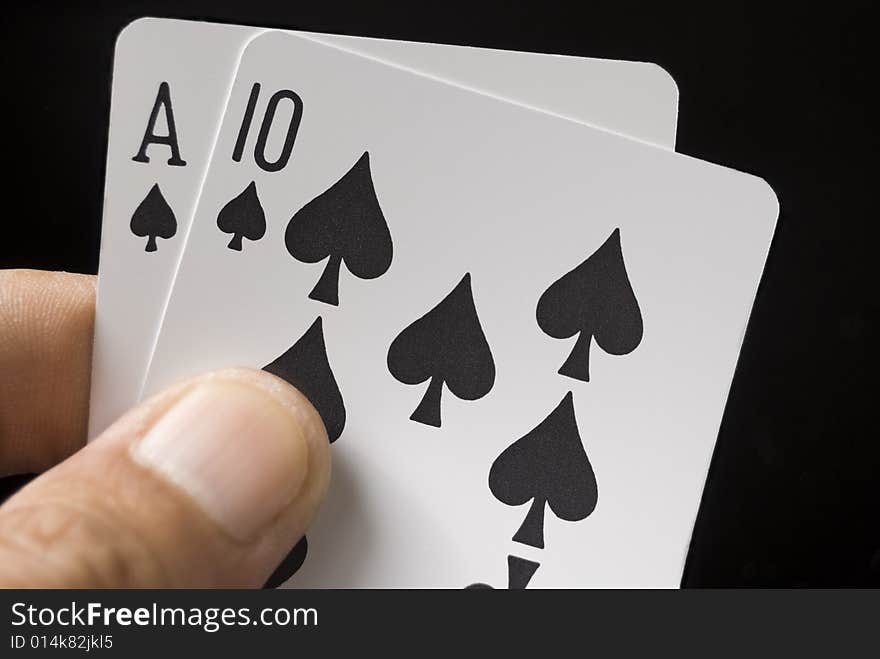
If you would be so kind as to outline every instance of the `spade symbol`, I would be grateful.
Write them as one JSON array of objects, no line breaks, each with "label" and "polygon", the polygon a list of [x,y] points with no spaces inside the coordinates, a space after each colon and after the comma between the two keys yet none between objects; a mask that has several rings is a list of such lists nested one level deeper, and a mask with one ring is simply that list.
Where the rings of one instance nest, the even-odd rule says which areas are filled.
[{"label": "spade symbol", "polygon": [[234,235],[228,244],[228,248],[237,251],[242,251],[242,238],[254,241],[259,240],[265,235],[266,229],[265,213],[257,194],[255,183],[252,181],[241,193],[226,203],[219,213],[217,219],[217,225],[220,231]]},{"label": "spade symbol", "polygon": [[602,246],[581,264],[552,284],[542,295],[537,306],[537,321],[542,330],[552,337],[561,339],[579,335],[572,351],[558,372],[572,378],[589,382],[589,357],[591,340],[595,337],[597,343],[605,352],[615,355],[623,355],[633,351],[639,344],[643,335],[643,324],[640,309],[629,281],[622,256],[619,229],[615,229]]},{"label": "spade symbol", "polygon": [[550,509],[558,518],[568,521],[579,521],[591,514],[596,506],[598,493],[595,477],[578,432],[574,411],[572,394],[570,391],[544,421],[501,453],[490,468],[489,487],[495,497],[503,503],[512,506],[519,506],[531,500],[532,504],[521,526],[512,539],[537,548],[544,548],[543,529],[545,504],[549,504]]},{"label": "spade symbol", "polygon": [[471,278],[469,272],[438,305],[403,330],[390,345],[387,361],[390,372],[399,381],[405,384],[415,385],[430,379],[427,391],[410,419],[418,422],[437,427],[441,426],[440,400],[444,381],[453,395],[465,400],[476,400],[486,395],[493,387],[495,376],[495,364],[476,312],[471,285]]},{"label": "spade symbol", "polygon": [[145,252],[153,252],[157,251],[156,237],[168,239],[176,235],[177,223],[174,214],[161,192],[158,184],[154,184],[146,196],[136,208],[131,218],[130,227],[133,234],[139,237],[148,237]]},{"label": "spade symbol", "polygon": [[322,318],[318,317],[304,335],[285,352],[262,369],[283,379],[301,391],[315,407],[324,422],[330,443],[334,442],[341,434],[345,425],[346,413],[343,400],[328,361],[322,329]]},{"label": "spade symbol", "polygon": [[340,266],[343,261],[350,272],[361,279],[374,279],[385,273],[391,265],[393,251],[391,236],[375,192],[370,169],[369,155],[366,151],[350,170],[327,190],[308,203],[293,216],[286,229],[285,244],[290,255],[304,263],[316,263],[330,257],[322,275],[309,295],[311,299],[338,306],[338,285]]},{"label": "spade symbol", "polygon": [[[539,563],[511,555],[508,555],[508,589],[512,590],[517,589],[525,589],[536,571],[540,565]],[[466,589],[493,589],[493,586],[483,583],[475,583],[466,587]]]},{"label": "spade symbol", "polygon": [[[262,369],[283,379],[297,388],[307,397],[317,410],[325,425],[330,443],[334,442],[341,434],[345,425],[346,413],[343,401],[328,361],[322,327],[322,318],[318,317],[304,335],[285,352]],[[294,547],[269,578],[263,588],[276,588],[289,579],[302,565],[306,558],[308,545],[305,535]]]},{"label": "spade symbol", "polygon": [[263,586],[264,589],[273,589],[277,588],[289,579],[297,572],[304,562],[307,555],[308,547],[307,538],[304,536],[293,548],[278,566]]}]

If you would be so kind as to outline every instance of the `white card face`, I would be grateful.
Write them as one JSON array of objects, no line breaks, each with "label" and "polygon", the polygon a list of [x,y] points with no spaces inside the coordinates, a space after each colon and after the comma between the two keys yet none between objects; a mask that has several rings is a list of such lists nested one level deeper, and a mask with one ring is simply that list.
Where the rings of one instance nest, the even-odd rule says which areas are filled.
[{"label": "white card face", "polygon": [[[96,322],[89,437],[96,435],[139,399],[142,381],[222,113],[241,49],[260,29],[247,27],[162,19],[142,19],[128,26],[117,42],[113,84]],[[656,65],[323,35],[318,38],[376,57],[383,58],[585,122],[598,124],[645,141],[673,148],[677,108],[677,89],[671,78]],[[167,118],[174,120],[179,156],[166,144],[151,144],[140,154],[145,132],[168,137]],[[162,83],[167,83],[167,102],[158,104],[155,128],[150,129],[152,112],[160,96]],[[134,214],[155,184],[157,188],[133,225]],[[159,237],[142,234],[152,222],[162,228]]]},{"label": "white card face", "polygon": [[[779,210],[772,190],[757,178],[460,88],[294,35],[274,33],[255,38],[243,54],[147,378],[147,394],[188,374],[231,365],[270,366],[297,381],[302,360],[329,364],[345,406],[344,430],[333,445],[334,475],[328,500],[309,536],[309,556],[291,583],[314,587],[463,587],[477,581],[505,587],[508,554],[539,563],[532,587],[677,586],[743,333]],[[293,116],[301,117],[287,166],[269,173],[256,164],[257,133],[273,97],[289,99],[268,132],[266,161],[278,159]],[[333,436],[343,423],[326,386],[314,400]],[[580,328],[596,337],[589,352],[568,360]],[[429,393],[429,378],[442,380],[439,416]],[[251,122],[244,120],[256,83],[260,85]],[[239,162],[232,159],[243,131],[247,139]],[[599,491],[592,511],[590,467]],[[550,447],[522,462],[527,447]],[[515,441],[529,434],[528,441],[499,458]],[[242,233],[242,251],[227,248]]]}]

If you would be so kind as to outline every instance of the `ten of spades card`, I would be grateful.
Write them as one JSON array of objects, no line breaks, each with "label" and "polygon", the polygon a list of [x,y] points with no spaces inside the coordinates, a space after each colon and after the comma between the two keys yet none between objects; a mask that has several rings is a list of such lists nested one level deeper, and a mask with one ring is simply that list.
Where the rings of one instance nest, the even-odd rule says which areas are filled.
[{"label": "ten of spades card", "polygon": [[773,191],[761,179],[467,89],[298,35],[269,32],[252,40],[242,55],[146,379],[147,394],[183,376],[230,364],[263,367],[299,386],[315,403],[334,439],[334,483],[323,511],[308,537],[308,552],[294,581],[303,586],[449,586],[523,584],[538,586],[677,586],[737,354],[779,210]]}]

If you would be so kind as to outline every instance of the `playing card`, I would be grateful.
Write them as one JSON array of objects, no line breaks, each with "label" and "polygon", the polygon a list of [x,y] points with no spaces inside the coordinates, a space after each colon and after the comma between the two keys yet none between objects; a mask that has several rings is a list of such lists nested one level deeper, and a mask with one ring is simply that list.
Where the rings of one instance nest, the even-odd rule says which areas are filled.
[{"label": "playing card", "polygon": [[463,587],[480,582],[502,588],[506,583],[535,586],[677,586],[735,362],[779,209],[773,191],[757,178],[423,76],[299,36],[272,32],[253,39],[242,56],[146,380],[147,393],[186,375],[233,364],[263,367],[304,389],[325,419],[333,444],[334,478],[328,500],[307,538],[307,555],[293,581],[302,586]]},{"label": "playing card", "polygon": [[[158,324],[222,113],[237,59],[244,44],[261,30],[257,28],[152,18],[135,21],[123,31],[117,42],[114,71],[96,321],[89,437],[95,436],[138,399]],[[671,78],[656,65],[324,35],[322,39],[492,92],[671,148],[674,140],[678,90]]]}]

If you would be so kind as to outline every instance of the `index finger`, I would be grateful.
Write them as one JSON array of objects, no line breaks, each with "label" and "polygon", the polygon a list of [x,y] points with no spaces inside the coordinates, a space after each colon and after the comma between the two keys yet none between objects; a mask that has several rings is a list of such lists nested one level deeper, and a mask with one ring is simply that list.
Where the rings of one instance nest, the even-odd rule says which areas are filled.
[{"label": "index finger", "polygon": [[0,270],[0,475],[46,470],[86,443],[91,355],[95,302],[95,277],[85,275],[27,270]]}]

